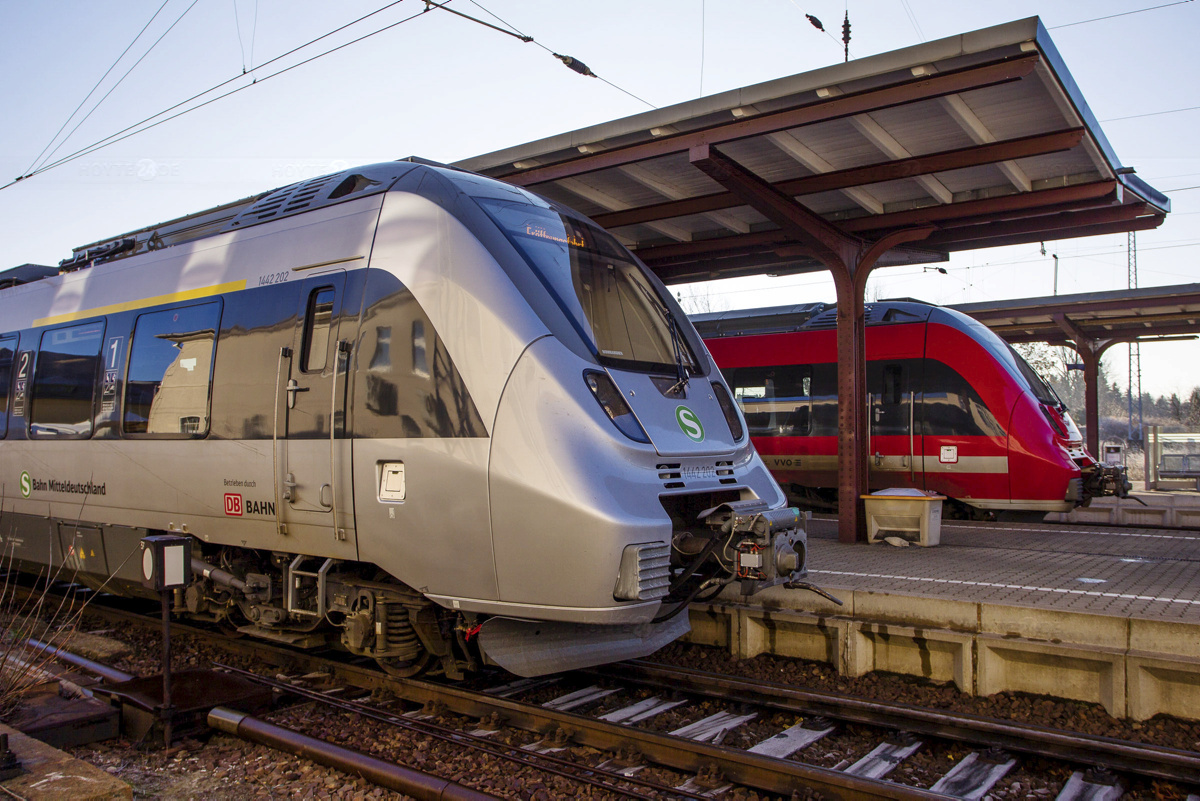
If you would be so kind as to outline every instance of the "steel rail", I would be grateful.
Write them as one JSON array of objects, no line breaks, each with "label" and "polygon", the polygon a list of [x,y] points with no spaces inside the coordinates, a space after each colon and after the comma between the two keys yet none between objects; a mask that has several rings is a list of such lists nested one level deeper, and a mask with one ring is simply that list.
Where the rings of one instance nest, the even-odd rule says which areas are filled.
[{"label": "steel rail", "polygon": [[390,688],[409,700],[442,704],[450,711],[476,717],[499,715],[510,726],[542,733],[556,732],[561,727],[575,743],[610,751],[631,748],[651,763],[687,772],[697,773],[715,766],[729,782],[788,796],[801,786],[810,788],[830,797],[840,799],[946,799],[945,795],[891,782],[866,779],[840,772],[788,760],[780,760],[729,748],[701,743],[662,733],[610,723],[585,716],[553,710],[422,680],[392,678]]},{"label": "steel rail", "polygon": [[351,776],[359,776],[374,784],[426,801],[491,801],[495,796],[477,791],[452,781],[411,769],[313,737],[265,722],[238,711],[223,707],[214,707],[208,715],[208,724],[216,730],[281,751],[305,758],[324,766],[333,768]]},{"label": "steel rail", "polygon": [[987,717],[798,688],[757,679],[747,679],[635,660],[607,668],[593,669],[585,672],[625,682],[629,681],[806,715],[819,715],[840,720],[892,728],[989,747],[1036,754],[1091,765],[1101,761],[1109,768],[1151,777],[1193,783],[1200,782],[1200,753],[1019,723]]},{"label": "steel rail", "polygon": [[26,647],[57,659],[99,677],[109,683],[119,683],[132,680],[135,676],[105,664],[97,662],[67,651],[63,648],[52,643],[45,643],[30,637],[25,643]]},{"label": "steel rail", "polygon": [[[215,668],[235,674],[264,686],[367,718],[460,745],[465,745],[509,761],[618,794],[638,798],[647,797],[616,786],[620,784],[634,785],[656,792],[700,800],[705,797],[649,781],[543,754],[505,745],[486,737],[439,725],[419,718],[403,716],[358,701],[335,698],[320,692],[281,681],[270,679],[236,667],[214,663]],[[604,781],[593,779],[581,773],[604,777]]]},{"label": "steel rail", "polygon": [[[391,677],[377,669],[305,653],[254,640],[233,640],[184,624],[174,624],[173,629],[207,639],[229,652],[252,657],[277,667],[327,672],[332,679],[365,689],[386,689],[405,699],[422,704],[442,703],[448,711],[480,718],[498,714],[511,727],[547,734],[564,728],[575,743],[610,751],[633,748],[650,763],[694,774],[715,766],[730,782],[790,797],[798,786],[810,787],[831,798],[853,801],[896,799],[946,799],[944,795],[895,783],[861,778],[836,771],[792,761],[783,761],[718,746],[699,743],[666,734],[624,726],[441,685],[429,681]],[[156,622],[134,612],[93,605],[90,611],[153,626]]]},{"label": "steel rail", "polygon": [[[819,715],[868,725],[889,727],[987,747],[996,747],[1091,765],[1102,759],[1113,769],[1165,780],[1200,783],[1200,753],[1011,722],[1006,720],[853,697],[728,676],[635,660],[606,669],[593,669],[585,673],[722,698],[805,715]],[[583,717],[475,694],[422,680],[394,678],[372,668],[313,655],[254,640],[232,640],[195,627],[176,624],[175,629],[209,639],[228,652],[263,659],[280,668],[328,671],[332,679],[366,689],[388,689],[418,703],[440,702],[453,712],[480,717],[498,713],[513,727],[544,733],[563,727],[581,744],[612,750],[632,746],[652,762],[687,772],[717,763],[729,779],[751,787],[755,769],[769,769],[770,760],[747,753],[743,761],[724,761],[730,750],[700,744],[690,755],[680,750],[696,746],[679,738],[639,729],[623,728],[616,732],[595,731],[608,725]],[[838,798],[891,798],[911,790],[915,799],[941,796],[890,782],[856,779],[837,772],[793,762],[791,766],[807,770],[792,777],[788,785],[772,792],[790,794],[799,780]],[[154,626],[154,622],[134,612],[93,605],[88,611]],[[854,787],[845,787],[846,779],[854,779]]]}]

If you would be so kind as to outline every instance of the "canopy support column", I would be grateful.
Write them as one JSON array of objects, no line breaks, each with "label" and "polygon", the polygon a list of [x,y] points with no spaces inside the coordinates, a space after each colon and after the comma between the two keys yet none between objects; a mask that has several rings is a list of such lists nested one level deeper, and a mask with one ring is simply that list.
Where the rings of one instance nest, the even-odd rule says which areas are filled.
[{"label": "canopy support column", "polygon": [[1073,349],[1079,354],[1084,366],[1085,396],[1085,433],[1087,451],[1095,458],[1100,459],[1099,442],[1098,384],[1100,359],[1107,349],[1121,340],[1115,338],[1099,340],[1086,337],[1062,312],[1051,315],[1053,320],[1071,339]]},{"label": "canopy support column", "polygon": [[861,496],[868,492],[866,431],[868,425],[865,344],[865,289],[868,276],[883,254],[900,244],[923,240],[935,231],[931,225],[895,231],[870,244],[841,230],[708,144],[692,146],[688,155],[691,163],[772,221],[831,271],[837,292],[838,409],[839,541],[850,543],[866,540],[866,527]]}]

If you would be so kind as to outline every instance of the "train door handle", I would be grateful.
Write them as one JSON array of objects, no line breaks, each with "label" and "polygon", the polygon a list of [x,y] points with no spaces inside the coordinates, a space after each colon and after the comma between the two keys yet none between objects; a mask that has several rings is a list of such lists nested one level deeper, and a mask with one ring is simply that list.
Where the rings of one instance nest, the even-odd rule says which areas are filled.
[{"label": "train door handle", "polygon": [[286,387],[286,391],[288,396],[287,403],[288,408],[291,409],[295,407],[296,393],[309,391],[309,387],[301,387],[295,379],[289,379]]},{"label": "train door handle", "polygon": [[322,484],[319,491],[319,501],[320,505],[328,509],[333,508],[333,494],[332,485],[328,484]]},{"label": "train door handle", "polygon": [[876,466],[881,466],[882,462],[882,457],[881,453],[877,451],[874,455],[875,463]]},{"label": "train door handle", "polygon": [[293,473],[287,473],[284,482],[285,489],[282,496],[285,501],[292,502],[295,496],[293,491],[297,484]]}]

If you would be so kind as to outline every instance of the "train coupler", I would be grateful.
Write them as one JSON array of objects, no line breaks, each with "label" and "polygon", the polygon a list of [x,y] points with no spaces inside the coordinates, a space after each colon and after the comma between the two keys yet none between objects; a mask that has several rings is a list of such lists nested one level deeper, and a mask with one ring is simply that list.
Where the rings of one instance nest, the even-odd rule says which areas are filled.
[{"label": "train coupler", "polygon": [[770,509],[765,501],[760,500],[731,501],[702,512],[700,518],[729,538],[722,556],[732,560],[731,571],[740,583],[742,595],[751,595],[776,584],[803,580],[807,575],[806,525],[811,516],[793,507]]},{"label": "train coupler", "polygon": [[1096,464],[1089,470],[1084,471],[1082,477],[1082,499],[1085,503],[1092,498],[1099,497],[1114,496],[1120,498],[1127,497],[1132,487],[1127,474],[1127,467],[1121,466]]}]

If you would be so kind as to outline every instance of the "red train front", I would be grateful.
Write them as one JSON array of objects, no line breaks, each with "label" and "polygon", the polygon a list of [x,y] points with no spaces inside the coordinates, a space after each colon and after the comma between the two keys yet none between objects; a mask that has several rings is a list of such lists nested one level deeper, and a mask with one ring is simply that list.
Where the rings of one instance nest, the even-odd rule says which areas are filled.
[{"label": "red train front", "polygon": [[[958,312],[918,302],[900,301],[867,304],[868,463],[870,488],[907,487],[936,491],[953,499],[958,511],[972,517],[1014,519],[1067,511],[1099,495],[1122,494],[1129,489],[1123,471],[1102,466],[1084,449],[1081,434],[1054,391],[1012,348],[983,325]],[[779,482],[801,501],[818,508],[835,504],[837,480],[837,415],[836,308],[812,305],[698,315],[692,318],[741,405],[756,447]]]}]

